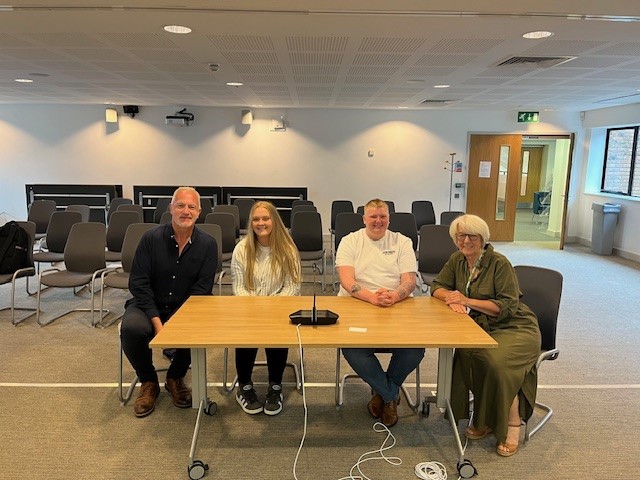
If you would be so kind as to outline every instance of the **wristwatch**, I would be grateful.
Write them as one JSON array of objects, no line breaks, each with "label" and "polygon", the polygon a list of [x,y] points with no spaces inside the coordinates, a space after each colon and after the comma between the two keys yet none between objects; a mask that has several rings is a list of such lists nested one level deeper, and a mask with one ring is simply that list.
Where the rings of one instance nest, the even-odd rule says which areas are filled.
[{"label": "wristwatch", "polygon": [[361,286],[357,283],[354,283],[351,287],[351,293],[353,294],[361,290]]}]

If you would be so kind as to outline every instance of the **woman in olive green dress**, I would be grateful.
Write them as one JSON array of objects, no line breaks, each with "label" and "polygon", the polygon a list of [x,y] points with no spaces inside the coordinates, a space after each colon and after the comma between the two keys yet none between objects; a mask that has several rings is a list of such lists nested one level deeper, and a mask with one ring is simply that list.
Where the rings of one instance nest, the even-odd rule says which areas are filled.
[{"label": "woman in olive green dress", "polygon": [[535,402],[537,383],[536,361],[541,349],[541,339],[536,315],[518,299],[521,295],[514,270],[507,258],[495,251],[489,243],[489,229],[485,221],[474,215],[463,215],[454,220],[450,227],[450,234],[459,251],[451,256],[431,286],[431,295],[447,303],[456,312],[467,313],[499,344],[497,348],[475,349],[457,349],[454,357],[451,407],[456,419],[469,418],[468,391],[473,391],[474,404],[473,425],[464,430],[468,439],[480,439],[493,432],[498,441],[496,452],[502,456],[510,456],[517,452],[520,435],[520,424],[531,416]]}]

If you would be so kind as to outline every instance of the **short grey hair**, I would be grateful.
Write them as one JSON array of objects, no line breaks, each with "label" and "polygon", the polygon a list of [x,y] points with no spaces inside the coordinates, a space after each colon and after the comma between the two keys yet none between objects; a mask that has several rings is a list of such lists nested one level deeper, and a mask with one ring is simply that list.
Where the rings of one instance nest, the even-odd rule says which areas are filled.
[{"label": "short grey hair", "polygon": [[176,198],[180,193],[185,192],[189,192],[195,195],[199,209],[201,206],[200,199],[200,195],[195,188],[188,186],[182,186],[177,188],[174,192],[172,196],[171,202],[172,204],[175,202]]},{"label": "short grey hair", "polygon": [[480,235],[482,239],[482,245],[484,246],[489,242],[490,236],[489,228],[487,224],[481,217],[470,214],[465,214],[454,219],[449,228],[449,233],[453,241],[457,241],[455,237],[457,233],[464,233],[476,235]]}]

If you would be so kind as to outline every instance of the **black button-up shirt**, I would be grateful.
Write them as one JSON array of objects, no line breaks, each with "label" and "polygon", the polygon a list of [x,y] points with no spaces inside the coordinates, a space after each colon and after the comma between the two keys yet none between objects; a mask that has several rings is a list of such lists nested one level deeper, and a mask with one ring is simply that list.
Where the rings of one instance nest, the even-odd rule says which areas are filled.
[{"label": "black button-up shirt", "polygon": [[144,311],[149,318],[157,316],[165,323],[190,295],[211,295],[217,266],[217,245],[214,238],[197,228],[194,229],[190,240],[178,256],[179,246],[175,240],[172,225],[169,223],[153,229],[144,234],[136,250],[129,278],[129,287],[135,306]]}]

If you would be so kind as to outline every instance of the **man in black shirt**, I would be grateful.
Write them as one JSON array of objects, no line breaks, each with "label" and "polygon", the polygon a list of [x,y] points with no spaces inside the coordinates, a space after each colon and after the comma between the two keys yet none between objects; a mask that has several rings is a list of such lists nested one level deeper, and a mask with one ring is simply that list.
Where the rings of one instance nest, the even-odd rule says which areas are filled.
[{"label": "man in black shirt", "polygon": [[[152,361],[152,352],[148,344],[173,314],[190,295],[211,295],[217,263],[217,246],[214,238],[194,227],[200,212],[200,197],[197,191],[190,187],[180,187],[174,193],[169,207],[172,218],[171,223],[159,226],[145,233],[137,248],[130,274],[129,289],[133,297],[127,304],[121,327],[121,340],[123,349],[141,382],[140,393],[134,404],[134,412],[137,417],[144,417],[153,412],[160,390],[158,376]],[[170,392],[174,405],[181,408],[187,408],[192,406],[191,390],[183,382],[191,361],[189,349],[177,349],[166,378],[165,388]]]}]

